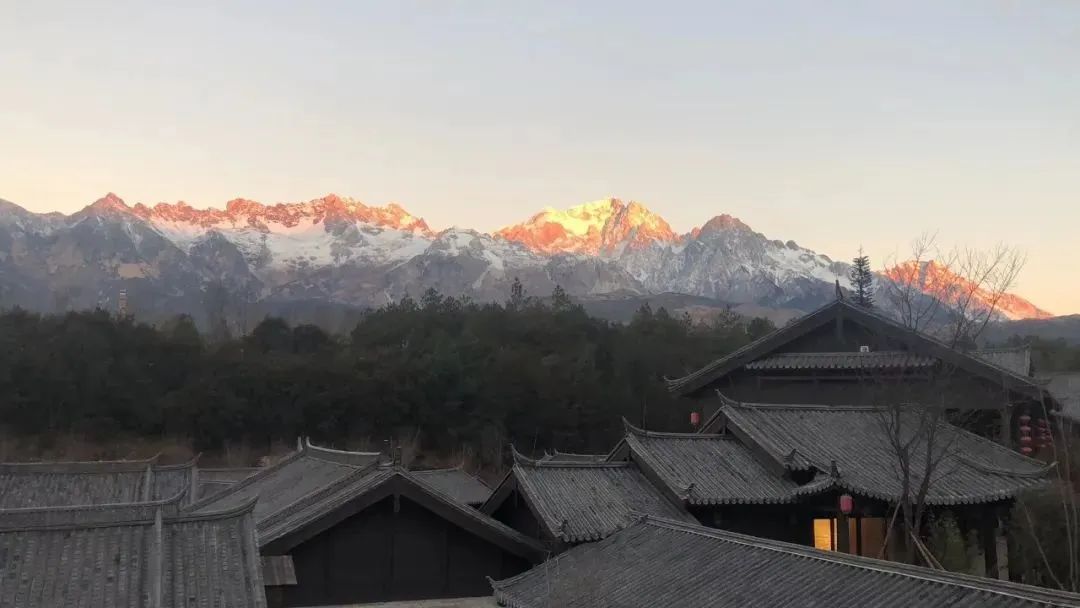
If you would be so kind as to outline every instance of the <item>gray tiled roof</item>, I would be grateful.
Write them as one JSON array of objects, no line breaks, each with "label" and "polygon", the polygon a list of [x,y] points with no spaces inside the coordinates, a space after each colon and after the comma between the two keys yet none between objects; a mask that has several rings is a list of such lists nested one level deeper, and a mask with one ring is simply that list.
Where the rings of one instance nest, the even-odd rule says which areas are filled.
[{"label": "gray tiled roof", "polygon": [[523,557],[538,561],[543,555],[543,547],[537,542],[508,527],[476,509],[468,506],[441,492],[417,478],[414,474],[396,466],[377,465],[367,468],[350,477],[338,481],[259,522],[257,528],[259,544],[263,547],[333,516],[341,508],[359,501],[383,488],[396,488],[396,492],[404,491],[410,496],[421,501],[434,511],[446,515],[482,536]]},{"label": "gray tiled roof", "polygon": [[492,489],[479,478],[466,472],[460,466],[452,468],[410,471],[414,476],[430,486],[464,504],[475,506],[481,505],[490,497]]},{"label": "gray tiled roof", "polygon": [[682,377],[669,379],[667,383],[669,391],[681,395],[693,395],[714,383],[727,374],[752,362],[772,354],[796,339],[839,318],[854,322],[903,343],[908,349],[952,364],[971,373],[991,379],[997,383],[1005,383],[1013,390],[1037,398],[1041,390],[1027,373],[1021,373],[970,353],[962,352],[927,334],[915,331],[880,313],[838,299],[757,340]]},{"label": "gray tiled roof", "polygon": [[634,460],[649,468],[677,495],[693,505],[785,503],[829,487],[817,481],[801,486],[789,478],[772,473],[755,457],[748,447],[730,435],[661,433],[643,431],[626,423],[627,432],[625,440]]},{"label": "gray tiled roof", "polygon": [[646,518],[600,542],[578,546],[516,577],[493,583],[496,601],[510,608],[590,608],[601,606],[632,608],[675,606],[682,608],[802,608],[810,606],[836,608],[908,608],[916,606],[948,606],[952,608],[1027,608],[1080,605],[1080,595],[985,578],[951,573],[815,549],[677,522]]},{"label": "gray tiled roof", "polygon": [[1005,369],[1019,376],[1029,376],[1031,372],[1031,347],[1026,345],[1017,347],[992,348],[975,350],[970,353],[1000,368]]},{"label": "gray tiled roof", "polygon": [[253,467],[243,468],[222,468],[198,469],[197,499],[202,499],[224,491],[236,483],[258,472],[261,468]]},{"label": "gray tiled roof", "polygon": [[1075,422],[1080,422],[1080,372],[1061,372],[1040,375],[1039,380],[1046,383],[1047,391],[1062,405],[1060,415]]},{"label": "gray tiled roof", "polygon": [[21,510],[0,512],[0,606],[7,608],[52,608],[58,606],[78,606],[86,608],[120,608],[213,606],[224,608],[261,608],[266,606],[250,504],[225,512],[196,516],[175,514],[176,506],[139,504],[35,510]]},{"label": "gray tiled roof", "polygon": [[744,368],[752,370],[794,370],[807,369],[822,370],[826,369],[847,370],[892,369],[906,369],[933,366],[937,361],[932,357],[901,351],[876,351],[867,353],[857,352],[823,352],[801,353],[783,353],[767,356],[747,363]]},{"label": "gray tiled roof", "polygon": [[[716,418],[717,422],[706,424],[707,430],[714,431],[717,424],[724,424],[735,433],[756,444],[778,464],[789,470],[814,470],[829,474],[835,462],[839,485],[854,493],[890,501],[898,499],[902,492],[898,459],[890,439],[890,410],[878,407],[812,406],[745,404],[726,401]],[[1012,498],[1022,491],[1045,484],[1050,467],[1002,446],[939,420],[933,421],[912,409],[902,413],[900,436],[904,442],[912,440],[910,473],[917,488],[927,457],[927,431],[916,431],[921,421],[923,426],[936,423],[931,461],[937,461],[926,499],[927,504],[942,505],[983,503]]]},{"label": "gray tiled roof", "polygon": [[627,524],[636,512],[693,521],[692,517],[650,483],[636,466],[629,462],[590,463],[583,462],[533,461],[522,457],[515,452],[516,462],[510,474],[519,491],[547,531],[554,537],[569,543],[592,541],[604,538]]},{"label": "gray tiled roof", "polygon": [[328,486],[376,464],[380,454],[372,452],[348,452],[318,447],[306,442],[302,448],[275,464],[264,468],[216,494],[201,499],[191,507],[192,511],[198,513],[222,510],[257,499],[254,511],[255,522],[260,522],[296,502]]},{"label": "gray tiled roof", "polygon": [[545,452],[544,456],[540,458],[541,461],[574,462],[602,462],[606,460],[607,454],[584,454],[563,452],[556,450],[550,453]]},{"label": "gray tiled roof", "polygon": [[195,460],[179,465],[157,465],[151,460],[136,461],[0,463],[0,509],[109,504],[159,500],[173,497],[183,491],[190,499],[194,494]]},{"label": "gray tiled roof", "polygon": [[350,475],[342,477],[300,498],[283,508],[258,520],[257,524],[259,543],[263,546],[312,522],[382,484],[393,477],[395,471],[394,467],[374,465],[355,471]]}]

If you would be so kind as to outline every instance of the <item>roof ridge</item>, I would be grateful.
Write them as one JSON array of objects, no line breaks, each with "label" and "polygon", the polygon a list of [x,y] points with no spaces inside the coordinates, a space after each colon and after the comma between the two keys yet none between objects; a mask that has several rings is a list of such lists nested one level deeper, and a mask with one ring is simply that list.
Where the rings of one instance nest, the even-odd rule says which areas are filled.
[{"label": "roof ridge", "polygon": [[1014,346],[991,347],[977,348],[972,350],[969,352],[978,353],[1003,352],[1011,352],[1030,351],[1033,347],[1029,344],[1024,344],[1026,345]]},{"label": "roof ridge", "polygon": [[[905,337],[914,336],[926,344],[943,351],[929,355],[941,359],[953,352],[967,363],[984,368],[982,375],[988,370],[1007,375],[1021,383],[1022,388],[1038,389],[1029,376],[1019,374],[985,359],[950,346],[934,336],[908,327],[872,309],[865,308],[844,300],[837,299],[799,318],[787,326],[779,328],[760,338],[679,378],[667,380],[668,391],[680,393],[686,390],[693,392],[703,389],[711,380],[700,382],[703,378],[707,378],[730,363],[738,362],[744,357],[765,347],[787,332],[811,331],[820,326],[819,322],[840,311],[855,318],[871,319],[892,329]],[[953,365],[962,365],[953,361]]]},{"label": "roof ridge", "polygon": [[259,500],[259,496],[253,496],[232,507],[216,511],[209,511],[201,513],[194,513],[190,511],[181,511],[174,516],[169,517],[165,519],[166,523],[183,523],[199,521],[204,521],[223,520],[233,518],[246,516],[252,514]]},{"label": "roof ridge", "polygon": [[188,488],[182,488],[177,494],[169,498],[150,501],[81,505],[41,507],[24,507],[0,510],[0,530],[17,529],[43,529],[77,527],[103,527],[129,524],[144,521],[152,521],[155,511],[168,509],[172,516],[179,515]]},{"label": "roof ridge", "polygon": [[822,550],[806,546],[697,525],[652,515],[644,515],[633,525],[644,525],[675,530],[761,549],[858,568],[913,578],[935,583],[960,586],[971,589],[1004,595],[1030,601],[1030,597],[1021,597],[1009,592],[1025,590],[1053,598],[1073,600],[1080,600],[1080,594],[965,574],[936,570],[895,562]]},{"label": "roof ridge", "polygon": [[567,452],[561,451],[557,449],[553,449],[553,455],[557,456],[560,455],[566,456],[597,457],[602,457],[607,455],[605,454],[595,454],[572,452]]},{"label": "roof ridge", "polygon": [[629,434],[648,437],[659,438],[707,439],[730,439],[730,437],[720,433],[675,432],[663,431],[649,431],[636,426],[631,423],[624,417],[622,419],[624,426],[624,430]]},{"label": "roof ridge", "polygon": [[365,452],[342,450],[319,446],[312,444],[309,438],[305,438],[303,449],[312,457],[327,461],[350,466],[366,466],[365,459],[373,458],[377,460],[382,454],[382,452]]},{"label": "roof ridge", "polygon": [[189,506],[186,510],[192,512],[232,495],[272,474],[281,468],[298,460],[307,454],[306,450],[296,450],[271,465],[262,468],[253,474],[232,484],[222,491],[200,499]]},{"label": "roof ridge", "polygon": [[[670,379],[667,383],[669,390],[676,390],[698,378],[710,373],[728,361],[751,351],[760,344],[788,330],[789,326],[785,326],[776,329],[756,340],[739,348],[725,356],[717,359],[694,371],[679,378]],[[817,316],[824,314],[842,301],[836,300],[796,320],[796,323],[807,322]]]},{"label": "roof ridge", "polygon": [[742,409],[777,410],[831,411],[841,412],[844,411],[863,411],[868,412],[881,411],[887,409],[887,406],[874,405],[841,405],[807,404],[764,403],[748,402],[741,402],[730,400],[721,406]]},{"label": "roof ridge", "polygon": [[284,533],[280,528],[283,522],[287,522],[289,518],[321,504],[337,494],[361,481],[370,484],[370,480],[375,479],[374,485],[365,485],[365,491],[378,487],[391,480],[400,472],[401,468],[397,465],[376,465],[360,470],[323,487],[316,491],[297,500],[256,522],[260,545],[279,539]]},{"label": "roof ridge", "polygon": [[464,471],[464,463],[452,467],[425,469],[406,469],[413,474],[422,474],[455,471]]},{"label": "roof ridge", "polygon": [[886,349],[882,350],[860,351],[821,351],[799,352],[784,352],[767,355],[767,357],[795,357],[818,356],[835,356],[839,355],[848,356],[896,355],[898,354],[916,356],[923,356],[906,350]]},{"label": "roof ridge", "polygon": [[200,453],[194,455],[192,458],[185,462],[167,465],[160,465],[152,464],[152,469],[154,473],[158,472],[174,470],[178,470],[186,468],[191,468],[196,466],[202,455],[201,451]]},{"label": "roof ridge", "polygon": [[74,473],[82,472],[93,473],[100,473],[144,471],[147,466],[153,466],[159,457],[160,453],[150,458],[138,460],[108,460],[86,461],[42,461],[20,462],[6,462],[0,463],[0,471],[7,473],[39,473],[43,472]]},{"label": "roof ridge", "polygon": [[[266,527],[317,502],[321,499],[338,491],[342,488],[360,479],[366,478],[373,473],[379,472],[391,467],[381,467],[378,463],[374,462],[366,467],[360,467],[346,475],[313,491],[269,514],[256,524],[260,527]],[[392,465],[395,470],[398,465]]]},{"label": "roof ridge", "polygon": [[596,461],[541,460],[532,459],[523,455],[511,444],[511,448],[514,460],[514,466],[519,466],[531,468],[542,468],[546,469],[567,468],[591,468],[595,469],[612,468],[621,468],[630,464],[625,462]]}]

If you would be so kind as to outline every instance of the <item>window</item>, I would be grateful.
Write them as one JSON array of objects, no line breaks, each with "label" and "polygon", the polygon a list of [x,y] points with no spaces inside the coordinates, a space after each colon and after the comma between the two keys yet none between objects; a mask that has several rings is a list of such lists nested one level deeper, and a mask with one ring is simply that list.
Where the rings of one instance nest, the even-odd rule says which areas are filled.
[{"label": "window", "polygon": [[[850,517],[848,521],[849,539],[851,553],[869,557],[878,557],[884,544],[886,523],[883,518]],[[838,523],[836,519],[813,519],[813,527],[814,547],[821,550],[836,551],[838,545],[836,528]]]},{"label": "window", "polygon": [[821,550],[834,551],[836,546],[835,519],[816,519],[813,521],[814,539],[814,547]]}]

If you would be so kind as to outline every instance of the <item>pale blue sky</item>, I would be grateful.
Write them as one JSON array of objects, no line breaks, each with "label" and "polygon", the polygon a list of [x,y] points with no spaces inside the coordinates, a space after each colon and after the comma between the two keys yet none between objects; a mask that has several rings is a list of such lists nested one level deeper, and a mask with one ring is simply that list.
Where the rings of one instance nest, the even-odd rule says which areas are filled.
[{"label": "pale blue sky", "polygon": [[488,230],[522,219],[544,206],[563,207],[610,195],[642,200],[682,231],[727,212],[774,238],[791,239],[837,258],[850,258],[861,243],[879,263],[924,231],[937,231],[943,242],[984,246],[1001,240],[1028,251],[1029,262],[1016,290],[1056,313],[1080,311],[1080,0],[990,0],[706,2],[405,2],[64,2],[0,0],[0,196],[33,209],[71,211],[112,190],[130,202],[187,201],[196,206],[217,206],[238,195],[266,202],[305,200],[333,192],[378,204],[396,200],[437,228],[457,224]]}]

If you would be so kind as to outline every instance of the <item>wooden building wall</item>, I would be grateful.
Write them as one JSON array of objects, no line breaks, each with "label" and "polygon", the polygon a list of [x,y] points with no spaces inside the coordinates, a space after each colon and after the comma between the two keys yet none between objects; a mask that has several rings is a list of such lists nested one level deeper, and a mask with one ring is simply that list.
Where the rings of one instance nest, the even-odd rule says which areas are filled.
[{"label": "wooden building wall", "polygon": [[388,497],[332,528],[314,537],[291,551],[298,584],[283,589],[282,598],[284,606],[303,606],[478,596],[490,595],[490,588],[486,576],[498,580],[521,573],[531,566],[526,561],[451,523],[406,498],[400,498],[395,509],[394,497]]},{"label": "wooden building wall", "polygon": [[524,500],[518,492],[514,490],[492,514],[492,518],[529,537],[545,542],[551,541],[543,532],[538,521],[529,509]]},{"label": "wooden building wall", "polygon": [[[1038,408],[1030,399],[1007,389],[994,381],[951,366],[906,370],[904,374],[847,370],[760,370],[736,369],[711,386],[737,402],[824,405],[863,405],[881,403],[885,400],[943,404],[950,410],[984,410],[1000,413],[1007,405],[1033,411]],[[906,351],[906,346],[849,321],[838,324],[828,324],[783,346],[772,354],[822,352],[857,352],[861,346],[868,346],[874,351]],[[972,424],[962,424],[988,437],[1000,436],[1000,421],[986,421],[981,419]],[[700,403],[703,414],[708,416],[720,406],[711,389],[703,393]]]}]

